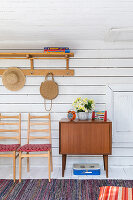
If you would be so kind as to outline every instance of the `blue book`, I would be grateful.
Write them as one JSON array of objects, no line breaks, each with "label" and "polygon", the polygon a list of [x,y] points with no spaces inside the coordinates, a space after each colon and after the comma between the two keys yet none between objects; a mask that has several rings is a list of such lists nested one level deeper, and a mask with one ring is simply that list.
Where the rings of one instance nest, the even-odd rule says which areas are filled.
[{"label": "blue book", "polygon": [[44,47],[44,50],[69,50],[69,48],[67,47]]}]

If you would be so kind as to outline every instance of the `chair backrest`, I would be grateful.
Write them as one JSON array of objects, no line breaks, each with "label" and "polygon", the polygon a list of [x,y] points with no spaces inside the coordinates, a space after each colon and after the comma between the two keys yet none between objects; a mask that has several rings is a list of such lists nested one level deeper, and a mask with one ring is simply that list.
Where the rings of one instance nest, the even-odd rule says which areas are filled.
[{"label": "chair backrest", "polygon": [[[11,139],[18,140],[18,144],[21,144],[21,114],[12,116],[4,116],[0,114],[0,133],[5,133],[3,134],[8,133],[16,133],[16,136],[10,136],[12,137],[6,136],[0,136],[1,141],[2,140],[7,139]],[[16,129],[12,129],[8,128],[9,129],[5,128],[7,129],[4,128],[3,130],[3,126],[6,126],[7,124],[10,128],[13,124],[13,127],[15,124],[18,128]],[[19,121],[17,122],[6,122],[7,118],[8,120],[11,119],[17,119],[14,121]],[[3,121],[1,120],[4,119]]]},{"label": "chair backrest", "polygon": [[[30,140],[39,139],[44,139],[49,140],[49,144],[51,144],[51,118],[50,114],[46,116],[31,116],[29,113],[28,118],[28,126],[27,141],[28,145]],[[30,132],[31,133],[38,133],[36,132],[43,133],[48,133],[48,135],[46,136],[31,136]],[[48,127],[47,128],[39,129],[31,128],[32,126],[36,126],[38,125],[39,127],[43,125],[44,127]],[[31,120],[37,120],[40,119],[47,119],[47,122],[42,122],[36,121],[38,122],[34,122]]]}]

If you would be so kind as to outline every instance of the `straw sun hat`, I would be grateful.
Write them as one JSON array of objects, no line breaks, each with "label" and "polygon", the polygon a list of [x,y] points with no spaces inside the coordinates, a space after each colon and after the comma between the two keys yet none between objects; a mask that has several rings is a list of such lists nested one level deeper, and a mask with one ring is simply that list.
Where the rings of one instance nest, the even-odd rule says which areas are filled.
[{"label": "straw sun hat", "polygon": [[23,73],[19,68],[11,67],[9,69],[5,70],[5,71],[2,76],[2,80],[3,84],[8,90],[15,91],[19,90],[24,86],[25,82],[25,77]]}]

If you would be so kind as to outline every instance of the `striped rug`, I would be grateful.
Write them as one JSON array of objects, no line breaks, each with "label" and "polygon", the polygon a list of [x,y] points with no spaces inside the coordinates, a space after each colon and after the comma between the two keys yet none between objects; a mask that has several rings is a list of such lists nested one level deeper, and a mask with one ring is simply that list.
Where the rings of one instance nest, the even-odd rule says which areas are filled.
[{"label": "striped rug", "polygon": [[120,187],[112,186],[104,186],[100,188],[100,191],[99,200],[133,200],[133,188]]},{"label": "striped rug", "polygon": [[19,184],[17,180],[15,184],[12,180],[0,180],[0,200],[98,200],[100,188],[98,187],[105,186],[115,186],[128,187],[133,188],[133,180],[94,180],[96,179],[90,180],[75,180],[69,179],[71,180],[61,179],[51,180],[50,184],[47,179],[43,180],[24,180],[20,183]]}]

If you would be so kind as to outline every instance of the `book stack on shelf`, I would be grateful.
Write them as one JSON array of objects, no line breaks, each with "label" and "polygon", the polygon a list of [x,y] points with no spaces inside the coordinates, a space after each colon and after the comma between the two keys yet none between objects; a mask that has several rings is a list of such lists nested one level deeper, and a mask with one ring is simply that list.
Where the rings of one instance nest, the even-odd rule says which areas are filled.
[{"label": "book stack on shelf", "polygon": [[44,47],[44,53],[70,53],[70,49],[67,47]]}]

